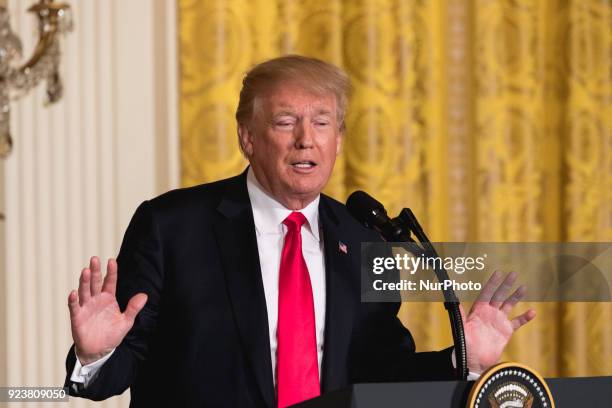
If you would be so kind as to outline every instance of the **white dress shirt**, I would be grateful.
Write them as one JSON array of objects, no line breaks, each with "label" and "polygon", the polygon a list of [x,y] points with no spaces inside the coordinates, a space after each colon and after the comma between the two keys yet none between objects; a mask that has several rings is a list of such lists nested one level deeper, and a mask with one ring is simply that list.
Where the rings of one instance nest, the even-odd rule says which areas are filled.
[{"label": "white dress shirt", "polygon": [[[293,211],[288,209],[266,193],[256,179],[251,168],[249,168],[247,178],[247,187],[253,212],[261,270],[267,309],[272,368],[274,377],[276,363],[278,308],[278,294],[279,272],[282,250],[287,227],[282,223]],[[300,211],[305,217],[307,221],[301,229],[303,255],[309,272],[313,294],[315,313],[316,336],[319,373],[321,379],[321,367],[323,352],[326,303],[325,288],[325,272],[323,250],[323,245],[319,228],[318,206],[320,197],[317,198]]]}]

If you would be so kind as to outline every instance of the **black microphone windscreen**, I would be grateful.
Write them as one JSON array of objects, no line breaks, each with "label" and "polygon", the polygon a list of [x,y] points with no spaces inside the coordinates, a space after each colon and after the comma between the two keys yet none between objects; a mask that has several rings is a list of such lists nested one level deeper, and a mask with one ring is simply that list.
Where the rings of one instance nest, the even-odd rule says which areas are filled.
[{"label": "black microphone windscreen", "polygon": [[352,193],[347,200],[346,205],[349,211],[357,220],[363,224],[369,224],[376,213],[382,213],[387,214],[382,204],[365,192],[359,190]]}]

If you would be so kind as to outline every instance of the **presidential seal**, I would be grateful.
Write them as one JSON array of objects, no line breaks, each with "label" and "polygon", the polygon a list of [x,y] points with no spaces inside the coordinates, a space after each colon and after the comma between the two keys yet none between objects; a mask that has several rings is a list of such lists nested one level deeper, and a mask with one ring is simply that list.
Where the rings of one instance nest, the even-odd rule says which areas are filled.
[{"label": "presidential seal", "polygon": [[483,374],[475,383],[469,395],[467,408],[555,408],[554,401],[545,380],[533,370],[521,364],[508,362],[496,365]]}]

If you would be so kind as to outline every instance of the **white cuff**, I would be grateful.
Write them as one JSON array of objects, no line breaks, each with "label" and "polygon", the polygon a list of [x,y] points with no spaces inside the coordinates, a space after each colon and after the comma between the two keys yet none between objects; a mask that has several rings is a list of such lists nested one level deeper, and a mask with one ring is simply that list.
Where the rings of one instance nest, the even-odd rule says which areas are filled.
[{"label": "white cuff", "polygon": [[[468,374],[467,379],[469,381],[474,381],[478,379],[481,375],[482,374],[475,373],[470,371]],[[452,350],[451,358],[452,364],[455,369],[457,368],[456,360],[456,356],[455,349]]]},{"label": "white cuff", "polygon": [[98,373],[100,369],[104,364],[112,355],[116,349],[113,349],[112,351],[103,357],[96,361],[86,365],[82,367],[81,363],[75,353],[76,361],[70,380],[77,383],[82,383],[85,388],[89,387],[88,386]]}]

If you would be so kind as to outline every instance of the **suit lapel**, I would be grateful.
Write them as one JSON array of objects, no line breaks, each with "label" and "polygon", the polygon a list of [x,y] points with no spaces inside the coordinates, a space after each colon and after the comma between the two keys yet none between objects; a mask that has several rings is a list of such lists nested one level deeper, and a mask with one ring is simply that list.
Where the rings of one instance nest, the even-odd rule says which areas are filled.
[{"label": "suit lapel", "polygon": [[[320,203],[319,212],[323,231],[326,274],[326,306],[325,339],[322,369],[322,391],[325,392],[346,385],[348,351],[351,334],[355,303],[354,287],[355,283],[349,268],[348,254],[339,249],[340,243],[347,244],[348,240],[343,236],[338,218],[327,201],[329,199],[322,195]],[[360,248],[349,248],[354,251]]]},{"label": "suit lapel", "polygon": [[246,171],[230,185],[229,185],[218,207],[219,215],[215,222],[215,231],[219,246],[226,278],[227,286],[235,320],[240,334],[243,349],[248,359],[263,397],[267,405],[271,407],[275,405],[275,401],[270,354],[270,344],[267,313],[254,224],[251,207],[246,186]]}]

